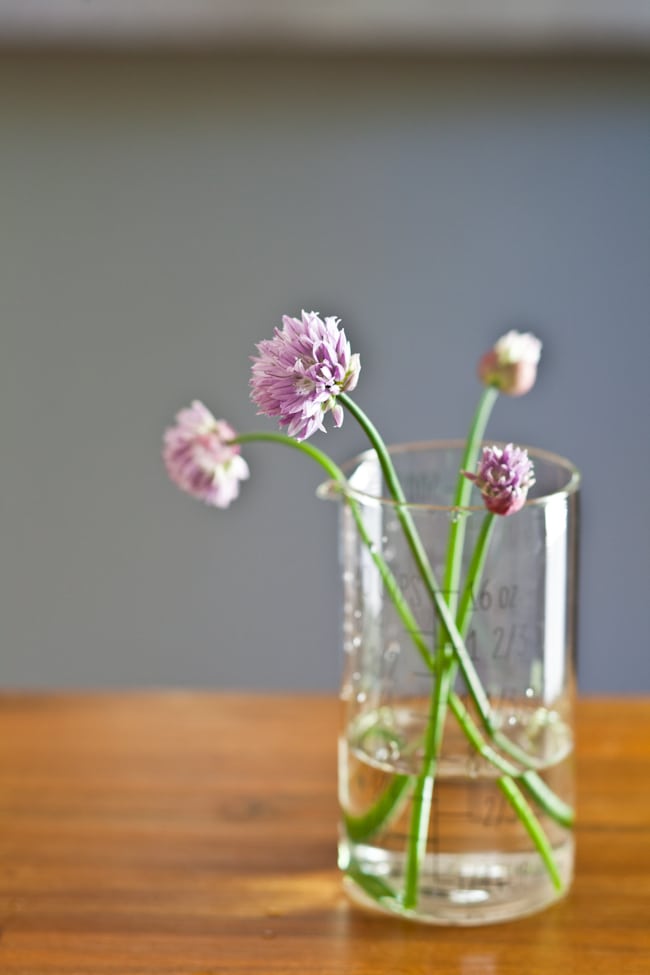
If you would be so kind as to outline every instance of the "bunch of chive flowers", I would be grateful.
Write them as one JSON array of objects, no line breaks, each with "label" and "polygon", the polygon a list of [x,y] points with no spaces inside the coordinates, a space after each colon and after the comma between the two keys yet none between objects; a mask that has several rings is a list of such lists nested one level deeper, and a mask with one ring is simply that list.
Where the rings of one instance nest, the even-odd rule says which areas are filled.
[{"label": "bunch of chive flowers", "polygon": [[[347,414],[360,425],[378,459],[401,526],[437,614],[442,630],[438,677],[432,683],[432,704],[426,737],[433,743],[440,716],[450,707],[471,744],[499,770],[499,786],[531,837],[557,889],[562,886],[552,849],[520,787],[553,819],[567,827],[573,823],[573,811],[546,786],[522,752],[504,736],[490,714],[490,705],[464,641],[462,618],[443,594],[456,589],[454,549],[462,547],[460,524],[452,523],[444,589],[439,584],[425,554],[389,452],[375,426],[351,395],[358,385],[361,365],[337,319],[303,311],[300,318],[285,316],[271,339],[259,342],[252,364],[251,397],[260,414],[277,419],[280,431],[237,433],[226,420],[218,419],[198,400],[178,414],[176,423],[165,434],[163,456],[168,475],[180,489],[209,505],[226,509],[239,494],[241,483],[250,476],[241,448],[251,442],[271,442],[299,450],[322,467],[330,479],[338,483],[388,594],[422,657],[430,665],[431,658],[399,583],[381,554],[373,546],[343,471],[310,440],[324,429],[328,418],[339,428]],[[467,506],[472,488],[479,491],[487,511],[476,566],[482,563],[495,519],[516,516],[526,502],[528,491],[535,482],[533,466],[526,450],[513,444],[481,446],[490,411],[499,394],[517,397],[527,393],[535,383],[542,344],[533,334],[508,331],[479,360],[478,372],[483,388],[467,440],[454,503],[459,510]],[[412,908],[416,903],[431,797],[424,770],[418,779],[413,800],[416,820],[410,833],[403,907]],[[480,731],[452,691],[457,667],[461,672],[484,729]],[[400,797],[397,793],[380,797],[368,816],[376,823],[391,814]],[[520,777],[510,758],[525,764],[526,773]],[[369,884],[367,893],[378,900],[377,885]],[[493,745],[510,755],[507,759],[497,755]]]}]

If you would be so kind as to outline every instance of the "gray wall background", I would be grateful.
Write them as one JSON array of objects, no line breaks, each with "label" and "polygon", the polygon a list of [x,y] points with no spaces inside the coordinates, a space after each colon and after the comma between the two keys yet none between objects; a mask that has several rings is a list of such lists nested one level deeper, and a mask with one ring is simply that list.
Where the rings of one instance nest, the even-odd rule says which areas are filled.
[{"label": "gray wall background", "polygon": [[[641,60],[328,58],[251,56],[39,56],[33,53],[0,58],[0,457],[3,463],[0,496],[0,685],[7,687],[170,685],[266,688],[335,688],[340,668],[335,508],[313,497],[320,473],[299,456],[262,446],[246,452],[254,475],[228,513],[209,510],[178,493],[167,481],[160,460],[160,437],[178,409],[197,396],[242,430],[273,425],[256,414],[248,398],[249,356],[285,313],[307,308],[340,315],[364,366],[357,396],[390,441],[463,435],[479,390],[473,371],[479,354],[507,327],[533,328],[545,342],[537,388],[523,400],[498,402],[490,434],[544,447],[573,458],[584,475],[579,677],[582,691],[650,691],[648,640],[648,384],[650,281],[650,64]],[[319,442],[340,461],[365,445],[350,419]]]}]

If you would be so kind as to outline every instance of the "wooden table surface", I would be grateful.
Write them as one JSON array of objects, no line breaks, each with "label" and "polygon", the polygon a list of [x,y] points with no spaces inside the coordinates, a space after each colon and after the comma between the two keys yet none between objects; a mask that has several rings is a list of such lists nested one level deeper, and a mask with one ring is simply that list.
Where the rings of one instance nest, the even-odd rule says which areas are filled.
[{"label": "wooden table surface", "polygon": [[336,819],[335,744],[338,710],[335,699],[315,696],[265,696],[183,692],[0,696],[0,974],[14,975],[223,975],[227,973],[325,975],[635,975],[650,973],[650,699],[586,699],[579,702],[577,876],[569,898],[538,915],[511,923],[471,929],[428,927],[365,912],[347,902],[335,866]]}]

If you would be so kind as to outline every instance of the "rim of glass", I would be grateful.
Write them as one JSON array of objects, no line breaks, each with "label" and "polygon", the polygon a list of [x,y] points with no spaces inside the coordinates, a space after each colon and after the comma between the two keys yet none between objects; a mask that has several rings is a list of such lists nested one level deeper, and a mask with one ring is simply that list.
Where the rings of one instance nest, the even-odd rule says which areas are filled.
[{"label": "rim of glass", "polygon": [[[344,496],[363,502],[392,507],[401,506],[423,511],[480,511],[485,509],[483,504],[457,506],[452,504],[446,505],[407,501],[403,504],[390,497],[372,494],[352,487],[348,480],[344,486],[330,478],[319,485],[316,492],[319,498],[329,500],[337,500]],[[575,494],[579,488],[581,480],[580,470],[566,458],[547,450],[526,445],[518,445],[527,450],[532,459],[538,458],[566,471],[567,481],[562,488],[544,495],[527,499],[523,507],[537,507],[548,504],[550,500]],[[387,450],[391,456],[402,454],[445,449],[464,449],[466,441],[462,439],[439,440],[407,442],[388,445]],[[376,459],[376,454],[373,448],[368,448],[341,464],[341,469],[346,476],[366,460]],[[504,447],[507,441],[483,440],[480,446],[486,445]]]}]

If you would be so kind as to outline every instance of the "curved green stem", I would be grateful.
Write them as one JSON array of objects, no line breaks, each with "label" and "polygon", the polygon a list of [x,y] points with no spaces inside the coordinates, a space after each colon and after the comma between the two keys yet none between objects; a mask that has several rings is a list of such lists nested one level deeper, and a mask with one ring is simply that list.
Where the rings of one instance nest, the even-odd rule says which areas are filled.
[{"label": "curved green stem", "polygon": [[411,775],[401,774],[395,776],[390,784],[371,807],[363,815],[355,816],[343,811],[342,815],[345,824],[347,836],[354,842],[361,842],[369,839],[385,826],[397,815],[402,800],[405,796],[413,779]]},{"label": "curved green stem", "polygon": [[271,431],[256,431],[252,432],[239,434],[227,443],[240,445],[249,443],[262,442],[278,443],[296,450],[307,455],[317,462],[326,471],[331,479],[344,486],[347,482],[345,476],[342,471],[329,456],[306,441],[299,441],[283,433]]},{"label": "curved green stem", "polygon": [[240,434],[229,443],[240,444],[258,442],[269,442],[278,443],[300,451],[316,461],[339,487],[351,510],[360,536],[380,574],[387,591],[395,606],[406,629],[411,635],[426,666],[431,669],[433,665],[433,659],[429,648],[420,631],[420,627],[393,574],[370,537],[360,512],[358,503],[345,489],[348,481],[341,469],[323,452],[306,441],[298,441],[284,434],[273,432],[255,432]]}]

